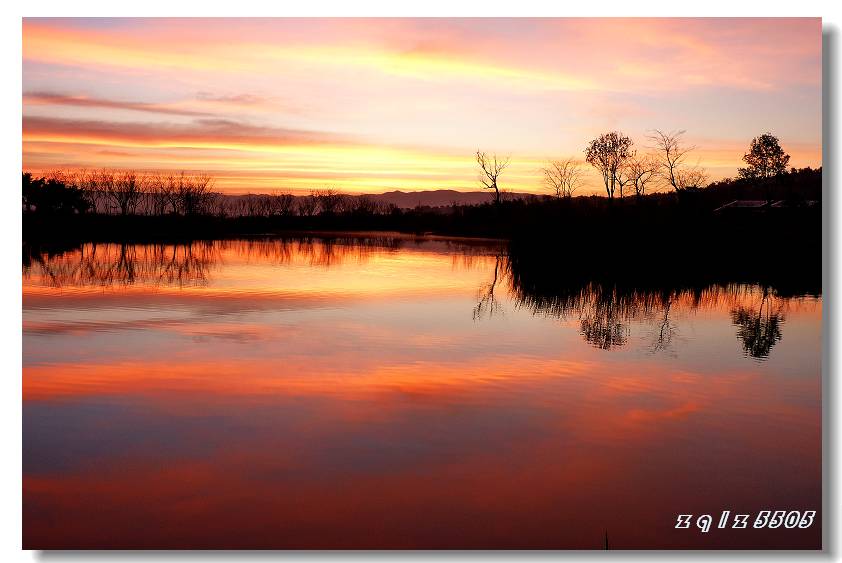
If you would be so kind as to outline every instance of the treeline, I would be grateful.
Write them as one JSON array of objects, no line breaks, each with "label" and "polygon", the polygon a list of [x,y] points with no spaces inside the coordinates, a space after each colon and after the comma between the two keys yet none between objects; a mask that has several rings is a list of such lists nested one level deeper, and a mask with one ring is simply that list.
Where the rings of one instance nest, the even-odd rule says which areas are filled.
[{"label": "treeline", "polygon": [[[24,173],[24,239],[46,241],[74,236],[82,240],[178,240],[303,231],[359,230],[525,239],[538,246],[551,246],[569,253],[579,247],[597,247],[605,250],[685,244],[711,245],[722,242],[725,232],[737,236],[774,238],[776,234],[804,227],[811,244],[821,248],[821,212],[822,170],[806,168],[786,171],[767,178],[741,178],[717,182],[705,188],[611,199],[598,196],[551,197],[537,196],[483,204],[405,209],[380,205],[363,196],[350,196],[327,190],[297,197],[292,194],[224,196],[207,189],[213,183],[181,173],[147,183],[131,179],[132,173],[115,173],[115,180],[94,184],[63,180],[58,176],[35,179]],[[715,212],[719,207],[738,199],[782,201],[755,211],[744,209],[725,214]],[[128,190],[135,194],[129,198],[122,192]]]},{"label": "treeline", "polygon": [[103,170],[53,171],[38,179],[30,173],[23,173],[23,210],[28,213],[55,214],[96,214],[126,216],[209,216],[223,218],[252,217],[311,217],[319,215],[372,215],[392,213],[396,207],[384,205],[365,196],[346,195],[332,189],[314,191],[302,197],[288,193],[227,196],[213,190],[214,178],[206,174],[172,173],[147,173],[130,170]]},{"label": "treeline", "polygon": [[213,178],[205,174],[146,174],[131,170],[54,171],[40,178],[33,177],[31,173],[23,173],[23,211],[49,214],[96,213],[120,215],[206,215],[212,212],[219,194],[212,192]]}]

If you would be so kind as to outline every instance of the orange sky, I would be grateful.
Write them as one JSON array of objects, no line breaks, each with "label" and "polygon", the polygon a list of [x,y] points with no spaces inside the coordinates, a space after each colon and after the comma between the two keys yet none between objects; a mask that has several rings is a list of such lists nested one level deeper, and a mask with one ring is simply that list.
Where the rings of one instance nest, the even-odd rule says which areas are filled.
[{"label": "orange sky", "polygon": [[[26,19],[23,26],[23,168],[39,172],[60,167],[129,167],[145,170],[198,169],[215,175],[218,189],[233,192],[335,188],[350,192],[432,189],[479,190],[472,153],[478,149],[512,155],[512,164],[500,181],[503,190],[542,192],[540,168],[548,158],[581,157],[586,142],[604,130],[622,129],[644,150],[648,129],[687,129],[687,141],[698,146],[697,158],[714,179],[734,175],[751,137],[768,130],[779,136],[794,166],[821,166],[821,19],[256,19]],[[597,178],[591,174],[582,193],[601,191]]]}]

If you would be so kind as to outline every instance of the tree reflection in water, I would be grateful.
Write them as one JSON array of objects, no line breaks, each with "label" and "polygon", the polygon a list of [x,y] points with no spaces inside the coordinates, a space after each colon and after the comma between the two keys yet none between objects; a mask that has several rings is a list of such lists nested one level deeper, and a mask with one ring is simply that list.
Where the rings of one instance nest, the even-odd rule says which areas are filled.
[{"label": "tree reflection in water", "polygon": [[77,249],[53,254],[36,250],[24,251],[23,276],[37,276],[47,285],[54,287],[77,286],[98,286],[102,287],[127,286],[137,284],[179,286],[201,286],[207,284],[209,268],[220,260],[220,246],[210,242],[195,242],[186,244],[164,244],[140,245],[121,243],[90,243],[81,245]]},{"label": "tree reflection in water", "polygon": [[[781,340],[785,309],[800,298],[798,294],[783,296],[772,286],[741,282],[709,281],[695,285],[681,282],[670,285],[663,275],[656,283],[651,275],[627,275],[621,280],[609,275],[586,277],[571,265],[569,269],[542,266],[534,271],[515,259],[501,257],[505,265],[495,264],[494,282],[499,283],[497,269],[506,272],[514,306],[528,310],[534,315],[552,317],[565,321],[576,320],[581,336],[592,346],[605,350],[626,346],[631,341],[632,325],[642,325],[644,338],[650,340],[646,348],[653,353],[673,353],[673,344],[681,332],[675,315],[682,317],[699,310],[718,308],[729,310],[732,323],[737,327],[736,335],[746,355],[758,359],[766,358],[775,344]],[[487,289],[484,295],[493,295]]]},{"label": "tree reflection in water", "polygon": [[[593,271],[577,266],[527,267],[502,250],[495,251],[486,244],[438,240],[439,249],[470,265],[477,258],[495,257],[488,281],[478,289],[477,303],[472,312],[475,321],[503,313],[503,301],[510,299],[514,307],[525,309],[536,315],[574,321],[583,339],[596,348],[607,350],[627,346],[631,340],[633,323],[646,327],[647,349],[653,353],[671,353],[673,344],[680,331],[676,318],[699,309],[725,307],[737,329],[736,335],[746,356],[763,360],[781,338],[786,309],[796,293],[781,295],[773,286],[710,280],[696,285],[680,282],[670,284],[661,276],[655,284],[652,276],[639,278],[627,275],[621,280],[608,275],[596,276]],[[41,283],[54,287],[85,286],[125,286],[136,284],[188,287],[207,285],[213,267],[222,263],[225,251],[233,251],[240,259],[280,265],[303,262],[312,267],[329,268],[350,260],[362,263],[370,258],[372,249],[395,251],[419,241],[383,235],[366,237],[313,237],[195,242],[180,244],[153,244],[89,243],[55,252],[24,246],[23,272],[25,277],[38,277]]]},{"label": "tree reflection in water", "polygon": [[473,320],[479,320],[486,316],[491,317],[501,312],[501,307],[499,301],[495,295],[495,289],[502,275],[506,273],[506,268],[507,262],[502,254],[496,254],[493,275],[490,281],[478,290],[478,302],[473,311]]},{"label": "tree reflection in water", "polygon": [[769,289],[764,287],[759,304],[754,308],[744,305],[734,307],[731,312],[731,320],[737,327],[737,335],[742,343],[744,352],[754,358],[762,359],[768,357],[772,347],[782,338],[781,327],[785,319],[783,313],[784,301],[770,294]]}]

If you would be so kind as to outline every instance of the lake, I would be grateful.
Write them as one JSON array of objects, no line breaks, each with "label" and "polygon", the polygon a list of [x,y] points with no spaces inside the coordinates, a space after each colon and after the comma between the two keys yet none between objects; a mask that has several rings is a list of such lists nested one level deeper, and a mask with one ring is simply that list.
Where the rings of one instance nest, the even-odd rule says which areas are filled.
[{"label": "lake", "polygon": [[[23,548],[605,548],[795,548],[821,548],[821,297],[743,283],[651,289],[587,281],[537,292],[514,267],[501,242],[372,234],[365,236],[268,238],[173,245],[86,244],[60,252],[26,255],[23,273]],[[678,514],[712,514],[716,522],[723,510],[752,515],[747,528],[675,529]],[[752,523],[760,510],[819,511],[809,528],[754,529]]]}]

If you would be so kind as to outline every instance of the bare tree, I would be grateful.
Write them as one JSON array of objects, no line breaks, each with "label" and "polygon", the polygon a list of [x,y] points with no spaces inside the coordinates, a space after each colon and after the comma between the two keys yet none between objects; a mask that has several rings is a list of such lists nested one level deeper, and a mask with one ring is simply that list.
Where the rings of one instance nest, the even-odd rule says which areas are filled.
[{"label": "bare tree", "polygon": [[367,196],[359,196],[349,201],[350,207],[349,212],[356,215],[360,215],[365,216],[378,214],[381,210],[381,206],[374,200]]},{"label": "bare tree", "polygon": [[277,194],[269,196],[270,202],[270,214],[278,216],[290,216],[294,214],[295,197],[292,194],[285,193],[281,194]]},{"label": "bare tree", "polygon": [[228,198],[219,193],[213,193],[209,199],[207,207],[207,212],[212,215],[222,218],[227,217],[229,214]]},{"label": "bare tree", "polygon": [[620,174],[627,159],[633,155],[630,147],[634,144],[630,138],[617,131],[613,131],[601,135],[589,143],[585,150],[586,161],[601,172],[608,198],[612,200],[617,187],[621,188],[628,181]]},{"label": "bare tree", "polygon": [[103,176],[107,175],[107,179],[104,183],[107,187],[106,193],[110,201],[121,215],[135,214],[144,192],[145,178],[134,171],[130,170],[117,173],[103,171]]},{"label": "bare tree", "polygon": [[340,211],[344,200],[344,196],[336,190],[331,188],[315,192],[316,201],[317,199],[320,214],[329,215],[333,215]]},{"label": "bare tree", "polygon": [[166,214],[168,203],[168,199],[165,192],[167,180],[166,177],[159,173],[149,176],[146,188],[147,208],[150,214],[157,216],[162,216]]},{"label": "bare tree", "polygon": [[625,186],[631,182],[631,177],[629,173],[629,163],[632,158],[634,158],[635,153],[633,151],[628,158],[621,164],[616,173],[616,187],[618,187],[620,199],[624,198],[624,192]]},{"label": "bare tree", "polygon": [[270,212],[268,202],[268,197],[264,195],[248,193],[240,199],[241,216],[256,217],[261,217],[268,216]]},{"label": "bare tree", "polygon": [[213,178],[205,174],[201,174],[194,176],[188,175],[182,171],[179,175],[168,177],[168,195],[173,203],[173,207],[176,212],[183,215],[199,215],[207,212],[212,195]]},{"label": "bare tree", "polygon": [[306,217],[311,217],[315,215],[318,209],[318,202],[315,193],[309,193],[311,194],[299,198],[298,205],[298,210],[300,215]]},{"label": "bare tree", "polygon": [[498,179],[500,175],[510,163],[510,156],[498,161],[496,154],[490,156],[483,152],[477,150],[476,155],[477,162],[481,169],[480,177],[480,181],[486,189],[494,190],[495,196],[495,203],[499,204],[501,200],[501,192],[498,185]]},{"label": "bare tree", "polygon": [[581,164],[571,157],[564,160],[557,160],[549,162],[547,166],[542,169],[544,176],[544,181],[548,188],[552,190],[557,198],[565,197],[570,198],[575,191],[579,188],[582,182],[582,173]]},{"label": "bare tree", "polygon": [[682,138],[686,130],[679,130],[668,132],[656,130],[647,138],[653,143],[658,155],[659,172],[664,181],[678,193],[687,189],[701,187],[707,180],[707,173],[698,165],[687,167],[686,162],[687,155],[694,150],[696,146],[684,146]]},{"label": "bare tree", "polygon": [[656,175],[659,169],[659,165],[656,159],[651,155],[645,155],[641,156],[635,155],[627,161],[625,168],[625,173],[634,190],[635,195],[639,197],[645,195],[647,185]]},{"label": "bare tree", "polygon": [[111,204],[113,200],[111,195],[114,190],[115,177],[114,173],[105,169],[94,172],[93,181],[95,185],[95,190],[102,194],[102,198],[104,210],[106,213],[110,213],[113,208]]},{"label": "bare tree", "polygon": [[185,214],[191,215],[200,214],[204,214],[208,212],[210,202],[213,197],[213,190],[214,180],[211,176],[203,173],[191,177],[190,189],[187,193],[187,198],[184,204]]},{"label": "bare tree", "polygon": [[60,175],[65,185],[74,187],[80,190],[84,199],[94,213],[98,213],[104,206],[105,195],[98,189],[97,172],[85,169],[79,169],[74,172],[54,171],[49,173],[47,177],[57,178],[56,175]]},{"label": "bare tree", "polygon": [[708,174],[702,167],[695,166],[691,168],[680,169],[676,173],[675,178],[678,192],[690,189],[695,189],[703,187],[708,183]]},{"label": "bare tree", "polygon": [[184,173],[182,171],[181,175],[169,174],[163,179],[162,188],[162,197],[166,207],[170,213],[176,214],[180,214],[180,201],[179,194],[181,189],[180,186],[183,180]]}]

